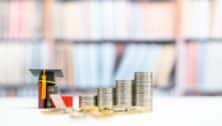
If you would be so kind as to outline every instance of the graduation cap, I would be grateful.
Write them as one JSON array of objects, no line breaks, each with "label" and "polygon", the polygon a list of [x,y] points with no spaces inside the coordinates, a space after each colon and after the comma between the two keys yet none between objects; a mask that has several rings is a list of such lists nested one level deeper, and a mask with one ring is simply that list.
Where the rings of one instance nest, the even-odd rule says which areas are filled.
[{"label": "graduation cap", "polygon": [[39,108],[46,108],[54,106],[51,103],[50,98],[49,100],[49,95],[54,93],[57,92],[56,89],[55,85],[56,85],[55,77],[63,77],[63,74],[61,69],[30,69],[30,73],[31,72],[33,76],[39,76],[38,82],[39,92]]},{"label": "graduation cap", "polygon": [[30,69],[30,72],[33,74],[31,75],[38,76],[42,75],[44,71],[46,72],[47,76],[52,76],[56,77],[54,76],[59,77],[64,77],[63,73],[61,69]]}]

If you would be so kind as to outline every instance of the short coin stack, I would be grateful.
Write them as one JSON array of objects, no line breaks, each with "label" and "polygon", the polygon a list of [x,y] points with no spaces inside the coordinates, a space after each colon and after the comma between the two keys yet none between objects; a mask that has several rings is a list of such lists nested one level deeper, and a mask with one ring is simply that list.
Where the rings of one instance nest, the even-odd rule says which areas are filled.
[{"label": "short coin stack", "polygon": [[115,95],[116,105],[117,107],[128,108],[132,106],[132,81],[130,80],[117,80],[116,83]]},{"label": "short coin stack", "polygon": [[152,109],[152,86],[151,88],[152,82],[152,73],[148,72],[137,72],[135,73],[134,88],[134,101],[135,99],[134,104],[136,106],[143,107],[151,111]]},{"label": "short coin stack", "polygon": [[95,106],[95,95],[82,95],[84,96],[79,96],[79,105],[80,107],[89,106]]},{"label": "short coin stack", "polygon": [[113,103],[113,88],[98,88],[97,91],[97,101],[98,107],[103,108],[105,108],[112,109]]}]

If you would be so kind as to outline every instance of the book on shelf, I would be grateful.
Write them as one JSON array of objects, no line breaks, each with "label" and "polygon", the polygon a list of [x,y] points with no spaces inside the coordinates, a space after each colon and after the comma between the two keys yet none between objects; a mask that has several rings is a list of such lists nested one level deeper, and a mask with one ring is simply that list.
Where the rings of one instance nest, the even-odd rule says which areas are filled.
[{"label": "book on shelf", "polygon": [[120,1],[116,2],[113,2],[113,19],[114,19],[113,21],[114,33],[113,33],[115,38],[120,39],[124,39],[129,37],[129,23],[128,25],[129,17],[130,3],[126,1]]},{"label": "book on shelf", "polygon": [[[221,77],[220,77],[222,69],[221,69],[220,65],[222,62],[221,50],[222,48],[222,43],[214,42],[212,40],[212,42],[204,44],[203,44],[201,48],[202,56],[200,56],[201,58],[201,65],[200,65],[202,68],[200,72],[200,76],[201,78],[200,83],[202,84],[201,89],[201,90],[205,91],[216,92],[222,91],[222,85],[221,87],[222,79]],[[220,42],[222,42],[221,40]]]},{"label": "book on shelf", "polygon": [[159,87],[166,87],[170,85],[169,82],[171,78],[173,69],[174,69],[175,64],[176,60],[176,50],[175,46],[171,45],[165,45],[160,48],[160,50],[161,50],[159,54],[160,54],[157,60],[157,62],[154,69],[154,84]]},{"label": "book on shelf", "polygon": [[[91,26],[90,27],[91,31],[90,35],[92,39],[93,37],[95,40],[100,39],[103,37],[103,27],[100,26],[103,26],[103,20],[102,22],[101,17],[104,15],[102,14],[106,14],[108,18],[107,20],[107,24],[108,23],[113,21],[109,19],[111,18],[110,11],[108,9],[113,7],[111,6],[107,8],[108,11],[103,10],[104,7],[99,4],[102,2],[98,1],[93,1],[95,2],[90,2],[90,22]],[[104,30],[104,34],[106,33]],[[110,33],[112,33],[111,31]]]},{"label": "book on shelf", "polygon": [[[114,37],[115,29],[114,24],[115,16],[114,18],[115,14],[114,16],[115,12],[114,9],[114,5],[112,1],[108,1],[100,2],[98,0],[97,4],[97,8],[99,8],[99,10],[97,10],[101,12],[96,12],[94,13],[97,13],[97,18],[98,22],[93,23],[92,22],[92,26],[96,23],[97,23],[97,29],[102,31],[98,31],[95,33],[99,35],[99,36],[97,37],[98,39],[101,35],[100,39],[101,38],[104,39],[113,39]],[[92,18],[94,17],[93,15]]]},{"label": "book on shelf", "polygon": [[73,58],[74,46],[72,43],[66,42],[68,43],[57,43],[56,45],[56,49],[55,53],[56,57],[55,62],[57,67],[61,69],[62,69],[63,73],[64,73],[64,77],[62,78],[57,78],[58,85],[63,86],[74,86],[74,62]]},{"label": "book on shelf", "polygon": [[84,83],[84,77],[83,72],[84,66],[83,62],[84,64],[83,58],[85,57],[84,50],[84,45],[77,45],[76,44],[75,49],[73,52],[73,58],[75,63],[74,70],[73,69],[75,77],[76,79],[75,78],[76,85],[74,86],[79,87],[81,88],[86,86],[82,84]]},{"label": "book on shelf", "polygon": [[187,83],[186,81],[187,85],[187,90],[197,90],[199,86],[198,87],[199,83],[199,73],[198,71],[200,70],[199,66],[201,61],[200,61],[199,57],[200,59],[200,46],[199,44],[194,42],[191,42],[187,44],[187,63],[186,61],[187,70],[186,68],[187,73],[186,77]]},{"label": "book on shelf", "polygon": [[19,0],[9,1],[5,0],[0,2],[1,10],[0,14],[0,18],[2,19],[0,22],[0,38],[9,39],[7,38],[16,39],[33,38],[37,38],[41,37],[42,27],[42,8],[42,4],[40,1],[30,0]]},{"label": "book on shelf", "polygon": [[24,43],[14,42],[8,42],[7,44],[6,55],[1,58],[4,58],[6,60],[7,64],[7,84],[23,84],[25,81],[25,67],[26,69],[25,62],[25,56],[26,58],[25,49],[25,45]]},{"label": "book on shelf", "polygon": [[35,85],[38,79],[38,77],[34,76],[32,76],[30,72],[27,70],[30,68],[41,68],[42,66],[42,61],[43,61],[42,57],[44,54],[43,55],[42,50],[43,42],[41,41],[30,41],[32,42],[27,42],[23,43],[25,44],[25,55],[24,53],[25,59],[25,67],[24,69],[25,73],[24,77],[25,75],[25,82],[23,83],[27,84],[31,84]]},{"label": "book on shelf", "polygon": [[175,28],[175,15],[176,11],[174,6],[175,6],[173,2],[152,2],[144,2],[143,5],[143,10],[139,13],[143,13],[145,22],[143,28],[144,26],[145,39],[171,39],[175,37],[175,32],[174,34]]},{"label": "book on shelf", "polygon": [[61,18],[62,19],[63,19],[60,13],[63,13],[63,9],[60,2],[55,2],[53,8],[53,15],[52,13],[53,17],[53,21],[52,24],[53,28],[53,32],[52,34],[55,39],[55,37],[59,38],[63,38],[62,37],[64,33],[63,31],[62,33],[63,27],[64,26],[60,25],[62,22]]},{"label": "book on shelf", "polygon": [[130,4],[130,13],[131,13],[129,17],[129,26],[132,26],[129,29],[129,38],[132,39],[144,40],[145,38],[145,33],[144,29],[145,21],[143,10],[143,3],[137,2],[133,3],[135,4]]},{"label": "book on shelf", "polygon": [[211,11],[212,9],[211,15],[212,13],[211,19],[212,17],[212,21],[211,25],[212,23],[211,27],[212,25],[211,30],[211,37],[214,38],[222,38],[222,31],[221,26],[222,28],[222,21],[221,23],[222,19],[222,12],[221,14],[222,8],[222,1],[220,0],[213,0],[212,2],[212,6],[210,7],[212,7]]},{"label": "book on shelf", "polygon": [[[58,30],[56,30],[55,29],[55,33],[58,33],[59,36],[58,37],[70,39],[77,38],[81,38],[82,29],[83,29],[82,19],[81,14],[82,16],[82,12],[81,10],[82,6],[81,2],[73,2],[69,1],[71,2],[66,2],[62,4],[60,3],[56,3],[56,7],[54,9],[54,15],[55,19],[52,21],[55,21],[55,23],[54,27],[57,29],[58,26]],[[56,35],[55,37],[57,37]]]},{"label": "book on shelf", "polygon": [[100,46],[99,53],[100,58],[99,61],[99,72],[100,70],[99,74],[100,80],[99,84],[100,82],[100,87],[113,87],[114,83],[114,72],[115,68],[116,52],[116,46],[113,44],[109,44],[109,43],[107,44],[103,44]]},{"label": "book on shelf", "polygon": [[7,58],[7,42],[1,42],[0,45],[0,55],[1,59],[0,70],[3,72],[0,72],[0,84],[5,85],[3,84],[7,84],[8,73]]},{"label": "book on shelf", "polygon": [[[85,58],[84,62],[85,66],[83,67],[86,67],[85,72],[85,76],[86,74],[85,78],[87,81],[88,87],[91,88],[95,88],[99,86],[100,85],[99,80],[99,76],[100,78],[99,73],[100,73],[99,68],[99,59],[102,57],[99,57],[99,45],[87,45],[89,46],[85,49],[88,50],[87,53],[86,57],[83,58]],[[86,79],[87,77],[88,79],[88,80]]]}]

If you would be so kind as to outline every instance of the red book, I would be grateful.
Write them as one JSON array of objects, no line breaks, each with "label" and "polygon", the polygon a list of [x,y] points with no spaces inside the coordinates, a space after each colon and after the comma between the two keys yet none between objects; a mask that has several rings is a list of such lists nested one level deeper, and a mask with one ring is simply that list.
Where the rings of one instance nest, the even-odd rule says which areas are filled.
[{"label": "red book", "polygon": [[62,98],[67,108],[68,107],[73,107],[73,96],[62,96]]},{"label": "red book", "polygon": [[191,42],[187,44],[187,67],[188,65],[187,72],[187,90],[191,91],[195,91],[198,90],[199,78],[198,79],[199,75],[199,72],[198,74],[199,68],[199,44],[196,42]]}]

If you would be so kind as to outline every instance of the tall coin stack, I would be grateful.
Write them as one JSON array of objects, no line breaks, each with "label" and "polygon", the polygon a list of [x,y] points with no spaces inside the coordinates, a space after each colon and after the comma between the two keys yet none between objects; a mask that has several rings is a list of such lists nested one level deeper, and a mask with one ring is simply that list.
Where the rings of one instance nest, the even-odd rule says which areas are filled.
[{"label": "tall coin stack", "polygon": [[90,106],[95,106],[95,95],[82,95],[84,96],[79,96],[79,107]]},{"label": "tall coin stack", "polygon": [[97,91],[97,103],[100,108],[105,108],[112,109],[113,103],[113,88],[98,88]]},{"label": "tall coin stack", "polygon": [[134,101],[135,99],[134,104],[136,106],[143,107],[149,110],[152,110],[152,86],[151,88],[152,82],[152,73],[150,72],[137,72],[135,73],[134,88]]},{"label": "tall coin stack", "polygon": [[115,97],[116,101],[116,105],[117,107],[128,108],[132,106],[132,81],[130,80],[117,80],[116,82]]}]

